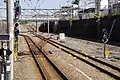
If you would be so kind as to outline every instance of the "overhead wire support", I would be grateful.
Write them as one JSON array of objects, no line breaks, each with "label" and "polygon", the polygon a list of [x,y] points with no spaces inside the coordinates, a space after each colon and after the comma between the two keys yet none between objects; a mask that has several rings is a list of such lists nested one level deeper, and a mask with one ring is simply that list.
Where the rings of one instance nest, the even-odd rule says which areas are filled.
[{"label": "overhead wire support", "polygon": [[[31,0],[29,0],[33,6],[34,7],[30,6],[30,4],[25,0],[24,0],[27,4],[27,5],[33,9],[35,13],[39,14],[40,13],[36,11],[37,6],[38,5],[34,6]],[[43,0],[42,1],[38,7],[40,7],[40,5],[45,1]],[[37,0],[37,4],[36,2],[37,5],[40,0]]]},{"label": "overhead wire support", "polygon": [[31,6],[30,5],[26,0],[24,0],[25,4],[26,2],[28,6],[31,7],[32,10],[34,10],[34,13],[38,13],[39,15],[39,12],[35,11],[35,9]]},{"label": "overhead wire support", "polygon": [[33,9],[27,8],[29,9],[21,9],[24,10],[62,10],[60,9],[35,9],[31,8]]},{"label": "overhead wire support", "polygon": [[44,0],[42,0],[40,4],[39,3],[38,8],[43,4]]}]

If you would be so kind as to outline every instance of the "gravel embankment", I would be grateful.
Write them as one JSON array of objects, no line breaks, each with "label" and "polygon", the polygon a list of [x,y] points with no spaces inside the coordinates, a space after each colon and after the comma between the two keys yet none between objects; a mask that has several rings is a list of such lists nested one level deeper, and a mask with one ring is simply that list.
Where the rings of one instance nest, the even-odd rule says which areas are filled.
[{"label": "gravel embankment", "polygon": [[109,80],[112,78],[106,75],[107,74],[102,73],[96,69],[85,63],[79,60],[74,57],[72,57],[72,56],[65,53],[47,43],[43,42],[45,41],[38,40],[40,39],[35,37],[31,39],[35,40],[33,41],[37,41],[35,42],[40,46],[44,44],[45,45],[41,47],[45,50],[47,51],[45,52],[52,51],[53,54],[47,53],[47,54],[51,59],[60,69],[61,70],[65,73],[70,80]]},{"label": "gravel embankment", "polygon": [[[44,48],[47,52],[52,50],[53,54],[49,54],[49,53],[47,54],[57,65],[68,77],[71,80],[113,80],[112,78],[103,73],[102,73],[96,69],[85,63],[79,60],[74,57],[72,57],[72,56],[60,51],[61,50],[57,49],[54,47],[48,44],[43,41],[39,40],[39,38],[33,37],[34,36],[30,34],[26,34],[28,35],[38,44]],[[98,57],[103,60],[105,60],[105,61],[115,65],[118,66],[120,65],[118,65],[120,61],[115,59],[116,62],[114,62],[100,58],[103,57],[102,52],[103,48],[102,50],[102,44],[97,43],[84,40],[76,39],[68,38],[68,37],[63,41],[65,41],[64,45],[71,47],[89,55],[93,56]],[[118,53],[120,52],[119,47],[111,46],[107,48],[111,50],[111,53],[116,53],[116,55],[120,55]],[[54,37],[52,38],[58,42],[60,42],[60,40],[56,40],[56,36],[52,36]],[[43,34],[42,32],[42,35],[47,36],[47,34]],[[45,43],[44,44],[44,45],[41,44]],[[39,32],[38,34],[40,34]]]},{"label": "gravel embankment", "polygon": [[[68,37],[66,37],[65,40],[63,40],[65,43],[61,43],[62,44],[63,44],[77,50],[78,51],[82,52],[83,53],[87,54],[91,56],[93,56],[101,60],[111,64],[120,68],[120,47],[115,46],[111,45],[106,45],[106,50],[110,52],[109,56],[108,54],[109,59],[103,59],[103,44],[95,42],[85,40],[72,38]],[[52,40],[55,40],[55,41],[60,43],[60,42],[61,40],[56,40],[57,39],[57,35],[54,35]],[[45,33],[38,33],[44,36],[47,36],[47,34]]]}]

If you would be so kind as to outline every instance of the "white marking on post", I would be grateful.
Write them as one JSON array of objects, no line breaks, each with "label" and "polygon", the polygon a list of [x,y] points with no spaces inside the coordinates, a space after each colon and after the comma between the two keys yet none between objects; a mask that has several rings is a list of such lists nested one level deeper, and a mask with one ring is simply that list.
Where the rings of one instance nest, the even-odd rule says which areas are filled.
[{"label": "white marking on post", "polygon": [[4,80],[4,74],[1,74],[1,80]]}]

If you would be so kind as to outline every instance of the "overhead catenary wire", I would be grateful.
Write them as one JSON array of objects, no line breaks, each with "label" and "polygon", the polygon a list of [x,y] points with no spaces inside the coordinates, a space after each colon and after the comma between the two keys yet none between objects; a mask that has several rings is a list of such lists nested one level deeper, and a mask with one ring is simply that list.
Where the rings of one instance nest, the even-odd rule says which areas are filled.
[{"label": "overhead catenary wire", "polygon": [[[37,0],[37,2],[36,2],[36,6],[34,6],[34,4],[33,4],[32,0],[21,0],[24,1],[24,5],[25,3],[31,8],[30,11],[29,10],[25,9],[27,12],[30,12],[35,17],[36,16],[36,17],[39,17],[39,15],[43,15],[41,13],[46,14],[49,13],[49,14],[54,14],[54,11],[56,11],[56,10],[52,10],[52,9],[37,9],[37,7],[40,7],[43,4],[44,0]],[[53,15],[50,15],[53,16]],[[41,1],[41,2],[40,1]],[[39,3],[40,3],[40,4]],[[39,5],[38,4],[39,4]],[[23,9],[24,10],[24,9]],[[58,10],[58,9],[57,9]]]},{"label": "overhead catenary wire", "polygon": [[[44,0],[42,0],[40,4],[37,6],[39,7],[43,4]],[[40,11],[39,10],[39,12],[40,12]]]},{"label": "overhead catenary wire", "polygon": [[[33,15],[34,14],[35,16],[35,12],[38,16],[40,12],[37,12],[34,5],[34,7],[33,7],[25,0],[24,0],[27,4],[27,5],[33,9],[32,11],[34,11]],[[33,2],[32,4],[31,0],[29,0],[31,3],[33,6]],[[43,3],[45,1],[43,0],[41,3]]]},{"label": "overhead catenary wire", "polygon": [[32,6],[33,4],[33,9],[35,9],[36,5],[35,6],[31,0],[29,0],[31,4]]},{"label": "overhead catenary wire", "polygon": [[44,0],[42,0],[40,4],[37,6],[39,7],[43,4]]},{"label": "overhead catenary wire", "polygon": [[[29,7],[33,9],[31,5],[25,0],[23,0],[25,5],[25,2]],[[35,10],[34,12],[27,10],[26,11],[32,14],[35,14]],[[22,14],[21,18],[23,16]],[[24,13],[25,13],[25,12],[24,11]]]},{"label": "overhead catenary wire", "polygon": [[[40,1],[42,0],[37,0],[35,9],[36,9],[39,2]],[[38,7],[39,7],[39,6],[38,5]]]},{"label": "overhead catenary wire", "polygon": [[30,7],[32,7],[30,8],[34,10],[33,15],[34,14],[39,12],[35,11],[33,7],[25,0],[23,1]]}]

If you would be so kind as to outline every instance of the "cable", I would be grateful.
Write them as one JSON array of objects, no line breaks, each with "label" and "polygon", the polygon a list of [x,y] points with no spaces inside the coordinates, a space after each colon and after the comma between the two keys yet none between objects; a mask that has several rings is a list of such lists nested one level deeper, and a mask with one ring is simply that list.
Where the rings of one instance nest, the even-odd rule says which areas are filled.
[{"label": "cable", "polygon": [[[31,6],[30,5],[26,0],[23,1],[26,2],[29,7],[31,7],[31,8],[34,9],[34,8],[32,8],[33,7]],[[37,13],[39,13],[35,11],[35,9],[33,15],[35,12]]]},{"label": "cable", "polygon": [[33,5],[33,10],[35,7],[33,4],[31,0],[29,0],[32,5]]},{"label": "cable", "polygon": [[[32,5],[33,5],[33,8],[32,7],[32,6],[30,6],[30,4],[26,2],[27,4],[28,5],[33,9],[34,9],[36,9],[38,4],[40,0],[37,0],[36,6],[34,6],[32,1],[30,0],[29,0]],[[43,0],[42,1],[38,7],[40,7],[40,5],[45,1]],[[40,13],[36,11],[34,11],[37,13]]]},{"label": "cable", "polygon": [[[34,8],[32,8],[32,6],[30,6],[30,4],[24,0],[27,3],[28,6],[30,6],[32,9],[35,9],[35,5]],[[39,14],[39,12],[36,11],[36,10],[33,11],[36,12],[36,14]],[[31,1],[31,0],[29,0],[31,2],[31,4],[33,4]]]},{"label": "cable", "polygon": [[29,2],[28,4],[26,0],[24,0],[27,4],[28,6],[32,8],[33,10],[32,6],[30,6]]},{"label": "cable", "polygon": [[[33,2],[31,0],[29,0],[30,2],[33,5],[33,7],[26,0],[23,1],[28,4],[27,5],[31,8],[34,9],[34,10],[31,10],[31,12],[29,10],[26,10],[31,13],[31,15],[35,16],[35,15],[42,15],[40,14],[40,11],[43,12],[43,14],[47,14],[47,12],[48,10],[39,10],[39,11],[37,11],[35,10],[37,8],[37,5],[38,5],[38,7],[40,7],[42,3],[43,4],[44,0],[41,1],[41,3],[38,5],[38,4],[40,0],[37,0],[36,7],[33,5]],[[54,11],[49,11],[49,13],[54,13]],[[33,13],[32,11],[34,11]],[[36,14],[35,14],[36,13]],[[37,16],[36,16],[37,17]]]},{"label": "cable", "polygon": [[[39,7],[43,4],[44,0],[42,0],[40,4],[37,6]],[[39,12],[40,12],[40,11],[39,10]]]},{"label": "cable", "polygon": [[42,0],[40,4],[40,5],[37,6],[39,7],[43,4],[44,0]]},{"label": "cable", "polygon": [[37,0],[36,6],[35,9],[36,9],[38,4],[40,0]]}]

